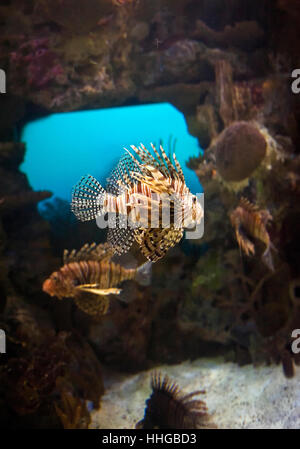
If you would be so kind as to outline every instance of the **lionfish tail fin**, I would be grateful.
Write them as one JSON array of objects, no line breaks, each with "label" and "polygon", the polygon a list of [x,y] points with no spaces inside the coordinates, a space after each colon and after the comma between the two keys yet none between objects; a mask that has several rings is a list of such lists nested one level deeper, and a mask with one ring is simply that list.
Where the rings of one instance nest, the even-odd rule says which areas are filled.
[{"label": "lionfish tail fin", "polygon": [[137,269],[136,281],[141,285],[144,286],[149,286],[151,282],[152,272],[152,262],[148,261],[147,261]]},{"label": "lionfish tail fin", "polygon": [[100,184],[92,175],[87,175],[82,177],[78,183],[73,187],[71,209],[78,219],[82,221],[86,221],[94,219],[98,216],[104,214],[103,207],[103,203],[106,192]]}]

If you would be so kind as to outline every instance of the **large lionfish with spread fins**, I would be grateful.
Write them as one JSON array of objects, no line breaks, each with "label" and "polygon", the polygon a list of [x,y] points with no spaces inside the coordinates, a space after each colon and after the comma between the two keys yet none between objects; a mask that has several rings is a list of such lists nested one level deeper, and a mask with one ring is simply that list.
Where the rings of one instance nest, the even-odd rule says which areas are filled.
[{"label": "large lionfish with spread fins", "polygon": [[191,193],[186,184],[182,169],[174,153],[172,162],[165,152],[162,146],[160,146],[160,153],[152,143],[151,145],[154,155],[142,144],[138,147],[131,145],[132,153],[125,148],[126,153],[108,179],[106,191],[92,175],[84,176],[73,189],[71,209],[80,221],[92,220],[107,213],[113,213],[114,222],[109,222],[107,239],[119,254],[129,251],[134,240],[139,244],[142,254],[149,260],[154,262],[163,257],[167,251],[181,240],[184,229],[200,224],[203,216],[203,209],[197,197]]},{"label": "large lionfish with spread fins", "polygon": [[[64,251],[63,260],[63,266],[57,271],[53,272],[49,278],[43,283],[43,291],[60,299],[68,297],[73,298],[77,306],[85,312],[91,315],[102,315],[107,313],[110,304],[109,295],[120,295],[121,289],[116,286],[127,280],[135,280],[142,285],[148,285],[150,281],[151,271],[151,262],[147,262],[136,268],[126,268],[119,264],[111,261],[115,253],[115,249],[108,243],[97,245],[93,242],[91,245],[85,244],[80,250]],[[89,293],[93,295],[87,295],[83,293]]]}]

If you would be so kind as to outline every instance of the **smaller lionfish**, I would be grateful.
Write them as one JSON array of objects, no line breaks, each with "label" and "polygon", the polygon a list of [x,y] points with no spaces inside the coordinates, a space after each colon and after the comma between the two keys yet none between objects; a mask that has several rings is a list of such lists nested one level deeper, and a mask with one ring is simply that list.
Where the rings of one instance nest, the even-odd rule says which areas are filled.
[{"label": "smaller lionfish", "polygon": [[266,248],[262,256],[263,260],[270,270],[274,271],[273,261],[271,251],[271,249],[276,250],[272,243],[268,232],[266,228],[268,222],[272,220],[272,217],[268,210],[261,210],[255,205],[251,203],[246,198],[242,197],[239,205],[230,215],[230,219],[233,227],[234,227],[237,240],[240,248],[244,251],[247,256],[256,254],[254,244],[248,237],[255,238],[263,242],[266,246]]},{"label": "smaller lionfish", "polygon": [[[109,300],[108,295],[118,295],[122,292],[117,286],[127,280],[135,280],[142,285],[148,285],[150,281],[151,267],[151,263],[147,262],[137,268],[126,268],[110,260],[115,253],[114,249],[107,243],[97,245],[94,243],[90,245],[86,243],[79,251],[73,250],[69,253],[68,249],[64,251],[63,260],[64,265],[59,271],[53,272],[49,278],[43,282],[43,290],[51,296],[55,296],[60,299],[67,297],[73,298],[77,306],[85,312],[91,315],[107,314],[109,305]],[[85,292],[93,294],[92,297],[82,294]]]},{"label": "smaller lionfish", "polygon": [[142,143],[138,148],[131,145],[134,154],[125,149],[127,153],[120,161],[108,180],[106,191],[92,175],[84,176],[73,189],[71,209],[78,218],[83,221],[95,219],[107,213],[114,215],[116,220],[113,226],[109,226],[107,240],[116,248],[116,252],[120,254],[128,251],[134,240],[138,243],[143,254],[148,260],[154,262],[163,257],[169,249],[181,240],[185,228],[199,224],[203,216],[203,209],[197,197],[191,193],[186,184],[182,169],[174,153],[172,162],[160,145],[160,154],[152,143],[153,156]]},{"label": "smaller lionfish", "polygon": [[151,379],[152,394],[146,402],[146,406],[145,410],[144,419],[136,424],[136,428],[143,429],[195,429],[203,427],[207,427],[210,420],[210,416],[207,412],[207,408],[205,402],[198,399],[194,399],[195,396],[205,393],[205,391],[195,391],[186,395],[181,392],[178,385],[174,383],[166,376],[162,379],[160,374],[154,373]]}]

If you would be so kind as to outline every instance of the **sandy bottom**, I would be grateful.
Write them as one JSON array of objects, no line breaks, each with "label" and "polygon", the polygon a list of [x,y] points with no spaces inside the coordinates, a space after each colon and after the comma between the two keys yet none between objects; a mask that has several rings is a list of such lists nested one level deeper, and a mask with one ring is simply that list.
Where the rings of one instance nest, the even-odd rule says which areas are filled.
[{"label": "sandy bottom", "polygon": [[[280,366],[264,366],[255,368],[251,365],[240,367],[232,363],[225,363],[222,358],[212,359],[203,359],[171,366],[163,365],[157,368],[162,374],[167,374],[172,380],[177,382],[182,390],[189,392],[205,389],[207,394],[200,396],[205,401],[214,422],[219,428],[300,428],[300,368],[297,369],[294,379],[286,379]],[[151,393],[150,384],[150,376],[152,371],[147,371],[134,375],[125,375],[114,372],[105,371],[104,377],[106,393],[103,398],[100,410],[93,410],[91,428],[112,429],[127,429],[134,428],[136,423],[142,419],[144,415],[145,401]]]}]

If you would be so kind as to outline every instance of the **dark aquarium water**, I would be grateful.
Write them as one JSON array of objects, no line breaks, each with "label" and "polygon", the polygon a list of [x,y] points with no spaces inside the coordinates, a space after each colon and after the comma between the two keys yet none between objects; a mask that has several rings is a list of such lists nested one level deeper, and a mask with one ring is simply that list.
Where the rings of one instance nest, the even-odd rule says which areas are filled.
[{"label": "dark aquarium water", "polygon": [[[300,242],[300,6],[294,0],[4,0],[0,6],[0,424],[2,429],[166,429],[182,429],[199,429],[245,428],[300,429]],[[112,432],[99,434],[101,443],[129,443]]]}]

